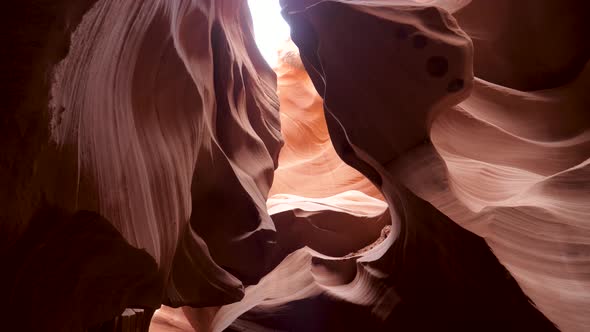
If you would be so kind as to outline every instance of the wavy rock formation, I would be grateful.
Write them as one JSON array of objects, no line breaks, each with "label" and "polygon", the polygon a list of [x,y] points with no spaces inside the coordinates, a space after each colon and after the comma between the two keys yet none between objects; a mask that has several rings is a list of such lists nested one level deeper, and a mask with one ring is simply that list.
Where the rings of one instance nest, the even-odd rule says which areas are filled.
[{"label": "wavy rock formation", "polygon": [[[76,260],[92,257],[94,251],[113,256],[117,251],[107,251],[94,247],[87,234],[66,227],[50,227],[49,220],[44,221],[32,239],[25,234],[36,226],[30,219],[31,212],[47,206],[58,208],[64,217],[76,211],[93,211],[116,230],[105,230],[105,241],[120,242],[136,255],[149,255],[152,265],[142,273],[131,265],[118,273],[140,273],[141,277],[129,276],[125,283],[105,281],[102,291],[82,282],[75,299],[87,297],[88,303],[71,313],[77,319],[67,320],[49,314],[37,317],[38,310],[29,298],[16,316],[33,322],[35,330],[78,330],[109,320],[127,306],[157,309],[160,304],[205,306],[231,303],[243,297],[243,284],[255,283],[276,265],[273,261],[275,227],[267,212],[266,201],[281,145],[275,75],[264,61],[254,43],[248,6],[243,1],[118,1],[102,0],[77,11],[67,2],[39,14],[44,20],[53,15],[59,18],[54,38],[46,43],[48,49],[64,47],[66,52],[38,56],[39,72],[31,81],[38,79],[45,84],[32,92],[49,95],[31,110],[24,106],[14,108],[13,117],[22,119],[27,128],[27,113],[45,129],[45,136],[24,143],[26,167],[33,165],[34,176],[28,180],[24,171],[14,184],[20,195],[3,221],[2,246],[15,263],[36,266],[38,259],[56,262],[64,259],[61,248],[52,252],[44,245],[44,256],[22,256],[37,245],[58,239],[56,231],[64,232],[75,243],[87,243],[76,248],[81,256],[57,271],[53,281],[63,276],[63,287],[72,287],[66,280],[80,274]],[[64,296],[54,301],[59,282],[53,289],[45,283],[34,293],[39,303],[53,301],[55,309],[76,303]],[[121,269],[115,259],[110,267],[87,261],[88,276],[100,279],[100,269]],[[27,294],[28,282],[19,283],[18,275],[8,277],[5,287],[14,288],[12,294]],[[147,286],[142,278],[159,279],[139,298],[133,297],[134,287]],[[111,300],[92,300],[89,294],[105,292],[115,294]],[[45,7],[32,4],[18,12],[24,16]]]},{"label": "wavy rock formation", "polygon": [[277,91],[280,103],[280,110],[281,132],[285,143],[279,154],[279,166],[275,172],[275,177],[269,195],[280,194],[293,194],[305,197],[326,197],[338,194],[349,190],[357,190],[374,197],[383,198],[377,188],[361,174],[353,168],[345,164],[337,155],[330,140],[323,111],[323,101],[316,91],[299,58],[299,52],[297,48],[291,41],[286,41],[279,51],[279,64],[275,69],[278,84]]},{"label": "wavy rock formation", "polygon": [[[252,266],[242,254],[263,257],[273,251],[259,245],[271,240],[274,227],[266,211],[265,202],[280,144],[273,75],[250,40],[244,40],[245,34],[232,28],[251,29],[246,4],[195,2],[118,2],[104,1],[97,4],[87,15],[73,37],[73,48],[56,70],[52,101],[54,109],[63,111],[54,114],[52,133],[58,144],[76,146],[78,165],[78,192],[96,191],[96,202],[78,201],[76,206],[98,211],[113,223],[132,245],[146,249],[155,259],[166,278],[170,275],[167,293],[171,303],[216,304],[234,301],[242,296],[241,281],[223,269],[230,269],[248,282],[253,282],[263,275],[264,266]],[[185,283],[196,279],[202,279],[204,290]],[[180,276],[174,272],[173,261],[183,268]],[[241,22],[233,16],[242,13]],[[209,24],[202,24],[207,17],[211,18]],[[231,203],[233,212],[224,208]],[[212,296],[202,296],[210,290]]]},{"label": "wavy rock formation", "polygon": [[4,262],[0,290],[7,296],[0,310],[3,327],[12,331],[146,331],[171,331],[378,331],[481,330],[584,331],[590,329],[590,231],[586,222],[590,216],[590,100],[586,92],[590,83],[590,44],[584,43],[589,27],[576,1],[440,0],[282,0],[283,15],[290,25],[294,44],[285,43],[275,75],[255,46],[247,2],[240,0],[59,1],[16,3],[3,23],[8,50],[0,62],[7,82],[2,92],[6,112],[0,112],[1,169],[0,258]]},{"label": "wavy rock formation", "polygon": [[[382,234],[384,228],[390,231],[387,204],[366,194],[381,196],[373,185],[359,173],[339,159],[329,139],[322,109],[322,102],[302,66],[296,47],[290,41],[281,52],[279,65],[275,70],[278,76],[278,94],[280,98],[281,128],[285,144],[279,155],[279,166],[275,172],[275,178],[267,205],[277,231],[277,257],[283,261],[257,284],[246,288],[244,298],[238,302],[217,308],[195,309],[185,307],[181,310],[167,307],[156,312],[152,325],[154,331],[192,326],[188,329],[220,331],[232,326],[249,330],[262,328],[250,320],[236,320],[242,314],[255,311],[269,312],[293,302],[316,297],[323,293],[337,292],[346,293],[347,285],[339,289],[332,286],[345,285],[355,278],[355,265],[352,261],[359,253],[383,239]],[[364,296],[348,296],[353,303]],[[325,181],[313,181],[319,176],[327,176]],[[338,264],[344,266],[343,274]]]},{"label": "wavy rock formation", "polygon": [[[500,38],[515,22],[495,21],[488,36],[485,25],[473,17],[475,9],[485,7],[482,1],[474,2],[457,13],[458,22],[443,11],[429,7],[396,7],[384,2],[337,1],[300,3],[285,1],[284,13],[292,28],[292,36],[302,53],[303,62],[324,102],[330,135],[341,158],[381,185],[388,202],[399,212],[408,213],[408,193],[400,192],[401,183],[459,224],[482,237],[539,309],[562,330],[581,331],[590,327],[587,277],[583,277],[588,266],[589,238],[585,221],[589,215],[587,176],[589,133],[588,100],[582,91],[589,85],[583,64],[588,60],[588,47],[575,44],[580,35],[575,29],[552,31],[550,25],[541,27],[552,41],[567,36],[556,52],[546,40],[530,42],[533,50],[539,50],[538,62],[519,67],[520,58],[511,58],[516,42],[524,35],[520,32],[507,38]],[[549,90],[526,92],[500,86],[471,76],[472,45],[469,36],[459,29],[463,20],[474,35],[476,55],[475,74],[515,87],[534,89],[548,86]],[[572,4],[553,4],[534,11],[527,24],[541,28],[535,19],[546,21],[551,9],[566,11]],[[420,228],[411,212],[399,218],[408,233]],[[454,12],[468,3],[435,1],[427,3]],[[531,6],[501,3],[517,14]],[[488,50],[499,43],[498,52],[477,51],[478,46]],[[359,24],[347,29],[345,22],[353,20]],[[362,60],[370,53],[372,62]]]},{"label": "wavy rock formation", "polygon": [[[153,331],[165,331],[172,327],[182,330],[181,326],[186,326],[187,321],[195,330],[222,331],[231,326],[251,330],[263,329],[255,320],[247,319],[235,322],[243,314],[249,311],[255,314],[259,310],[263,315],[277,310],[293,302],[314,298],[323,293],[329,294],[363,305],[371,304],[372,299],[380,296],[378,290],[372,291],[371,277],[362,272],[357,276],[355,260],[372,247],[382,242],[386,235],[382,230],[390,223],[386,203],[357,192],[350,191],[336,196],[319,199],[306,198],[292,195],[276,195],[269,199],[269,211],[275,223],[277,231],[277,245],[283,258],[280,264],[257,284],[246,288],[244,297],[241,301],[218,308],[192,309],[186,307],[181,310],[168,308],[156,312],[152,327]],[[293,318],[282,323],[293,324]],[[308,327],[299,327],[303,330]]]}]

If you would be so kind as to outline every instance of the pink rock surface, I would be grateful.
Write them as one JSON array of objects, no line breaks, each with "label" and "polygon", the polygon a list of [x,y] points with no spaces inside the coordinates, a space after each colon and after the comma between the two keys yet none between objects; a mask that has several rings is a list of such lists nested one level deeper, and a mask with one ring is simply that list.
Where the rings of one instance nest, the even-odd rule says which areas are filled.
[{"label": "pink rock surface", "polygon": [[293,194],[306,197],[326,197],[338,194],[348,190],[357,190],[371,196],[382,198],[381,194],[373,184],[360,173],[346,164],[338,157],[330,139],[323,111],[323,100],[316,91],[299,58],[299,52],[296,46],[290,41],[286,41],[279,52],[279,62],[276,68],[278,86],[277,91],[280,103],[281,132],[285,143],[279,155],[279,166],[275,171],[275,177],[269,195],[280,194]]},{"label": "pink rock surface", "polygon": [[[555,72],[573,55],[588,59],[585,46],[576,47],[577,31],[551,31],[546,40],[568,37],[559,41],[563,47],[553,50],[546,42],[532,41],[533,49],[539,52],[536,63],[514,69],[522,58],[510,56],[523,35],[520,31],[504,39],[499,36],[515,22],[497,21],[489,27],[476,20],[469,5],[458,12],[459,23],[444,12],[429,8],[384,7],[384,2],[341,1],[350,8],[330,2],[302,5],[285,0],[285,14],[294,30],[293,38],[302,51],[304,62],[318,91],[323,92],[331,137],[335,145],[351,146],[337,150],[343,159],[372,178],[380,178],[385,196],[393,211],[401,209],[397,183],[403,184],[459,224],[482,237],[539,309],[562,330],[581,331],[588,328],[588,284],[583,276],[589,262],[584,258],[590,250],[585,224],[588,214],[589,191],[586,185],[590,120],[587,112],[588,100],[582,90],[588,86],[586,71],[577,64],[578,78],[561,86]],[[367,21],[367,30],[357,29],[337,32],[339,20],[352,22],[355,10],[390,19],[400,30],[407,30],[385,48],[375,36],[386,27]],[[467,32],[473,32],[475,50],[479,45],[483,50],[497,39],[501,46],[497,52],[476,51],[475,72],[509,85],[533,88],[555,82],[559,85],[553,89],[531,92],[518,91],[471,77],[472,45],[469,36],[457,29],[466,20]],[[533,11],[533,17],[548,19],[548,7],[567,11],[568,6],[555,3]],[[356,98],[359,86],[379,86],[379,82],[391,90],[361,89],[369,98]],[[530,7],[501,2],[491,13],[499,16],[498,6],[507,6],[516,13]],[[431,63],[435,56],[448,60],[448,68],[439,72]],[[397,75],[387,73],[384,63],[388,57]],[[378,54],[370,64],[361,60],[367,53]],[[541,27],[530,18],[530,24],[549,31],[552,25]],[[375,101],[362,106],[369,111],[361,112],[361,101]],[[471,5],[479,8],[486,7],[481,0]],[[403,215],[400,221],[410,224],[413,220]],[[533,75],[534,68],[543,68],[547,71]],[[420,93],[419,100],[414,100],[410,91]],[[413,41],[414,50],[404,45]],[[443,8],[449,3],[439,2]],[[392,83],[385,84],[387,76]]]},{"label": "pink rock surface", "polygon": [[0,290],[6,297],[0,309],[3,326],[12,331],[144,330],[154,309],[150,331],[279,331],[481,330],[587,331],[590,327],[590,232],[586,222],[590,216],[590,123],[588,23],[576,1],[434,0],[282,0],[283,14],[290,25],[294,44],[285,43],[274,73],[255,46],[246,0],[67,1],[16,3],[4,23],[8,58],[1,61],[7,81],[2,93],[7,112],[0,112],[1,160],[0,259],[4,262]]},{"label": "pink rock surface", "polygon": [[[266,211],[266,195],[270,186],[280,143],[277,102],[274,92],[274,76],[254,46],[252,36],[234,28],[250,29],[251,24],[246,4],[227,2],[125,2],[101,1],[89,12],[73,37],[70,53],[57,68],[52,92],[54,112],[52,134],[59,146],[73,146],[78,164],[78,193],[95,192],[96,201],[78,200],[76,207],[97,211],[115,225],[130,244],[146,250],[155,260],[168,283],[167,294],[169,302],[195,305],[228,303],[242,298],[242,284],[227,268],[250,283],[261,277],[266,265],[248,264],[250,254],[260,258],[271,252],[274,225]],[[181,268],[177,273],[173,266],[173,261]]]}]

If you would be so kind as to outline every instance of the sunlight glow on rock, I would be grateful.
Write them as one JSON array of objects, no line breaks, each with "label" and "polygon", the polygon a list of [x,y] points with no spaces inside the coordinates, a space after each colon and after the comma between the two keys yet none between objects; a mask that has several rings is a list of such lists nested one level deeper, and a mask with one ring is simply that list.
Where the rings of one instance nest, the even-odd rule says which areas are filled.
[{"label": "sunlight glow on rock", "polygon": [[290,31],[289,27],[281,15],[281,8],[278,0],[249,0],[248,2],[254,22],[254,30],[256,42],[263,56],[272,68],[277,65],[277,52],[282,42],[289,38]]}]

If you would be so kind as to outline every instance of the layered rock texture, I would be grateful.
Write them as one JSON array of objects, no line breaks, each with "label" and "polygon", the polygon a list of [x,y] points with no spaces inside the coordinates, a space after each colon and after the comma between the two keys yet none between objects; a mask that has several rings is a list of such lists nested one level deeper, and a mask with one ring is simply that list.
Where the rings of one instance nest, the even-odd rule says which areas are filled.
[{"label": "layered rock texture", "polygon": [[0,113],[1,161],[0,257],[4,263],[0,286],[6,297],[0,309],[3,325],[10,331],[477,331],[587,331],[590,327],[590,106],[589,21],[582,1],[390,0],[282,0],[283,16],[291,27],[291,38],[280,50],[278,67],[270,69],[256,47],[246,0],[60,1],[16,3],[3,23],[7,49],[2,56],[4,111]]}]

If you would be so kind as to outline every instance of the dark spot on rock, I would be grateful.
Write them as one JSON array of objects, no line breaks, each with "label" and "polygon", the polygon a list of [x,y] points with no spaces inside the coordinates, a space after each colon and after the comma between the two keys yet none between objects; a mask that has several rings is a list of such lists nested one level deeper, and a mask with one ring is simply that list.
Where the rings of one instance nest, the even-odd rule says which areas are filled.
[{"label": "dark spot on rock", "polygon": [[401,26],[397,28],[396,33],[396,38],[402,40],[404,40],[408,38],[409,32],[406,26]]},{"label": "dark spot on rock", "polygon": [[428,73],[432,76],[437,77],[443,77],[448,71],[448,61],[445,57],[439,56],[432,56],[427,60],[426,69]]},{"label": "dark spot on rock", "polygon": [[415,35],[412,40],[412,41],[414,48],[418,49],[422,49],[426,46],[428,41],[426,37],[422,35]]},{"label": "dark spot on rock", "polygon": [[459,91],[464,88],[464,83],[463,79],[454,79],[448,84],[447,89],[448,92],[455,92]]}]

